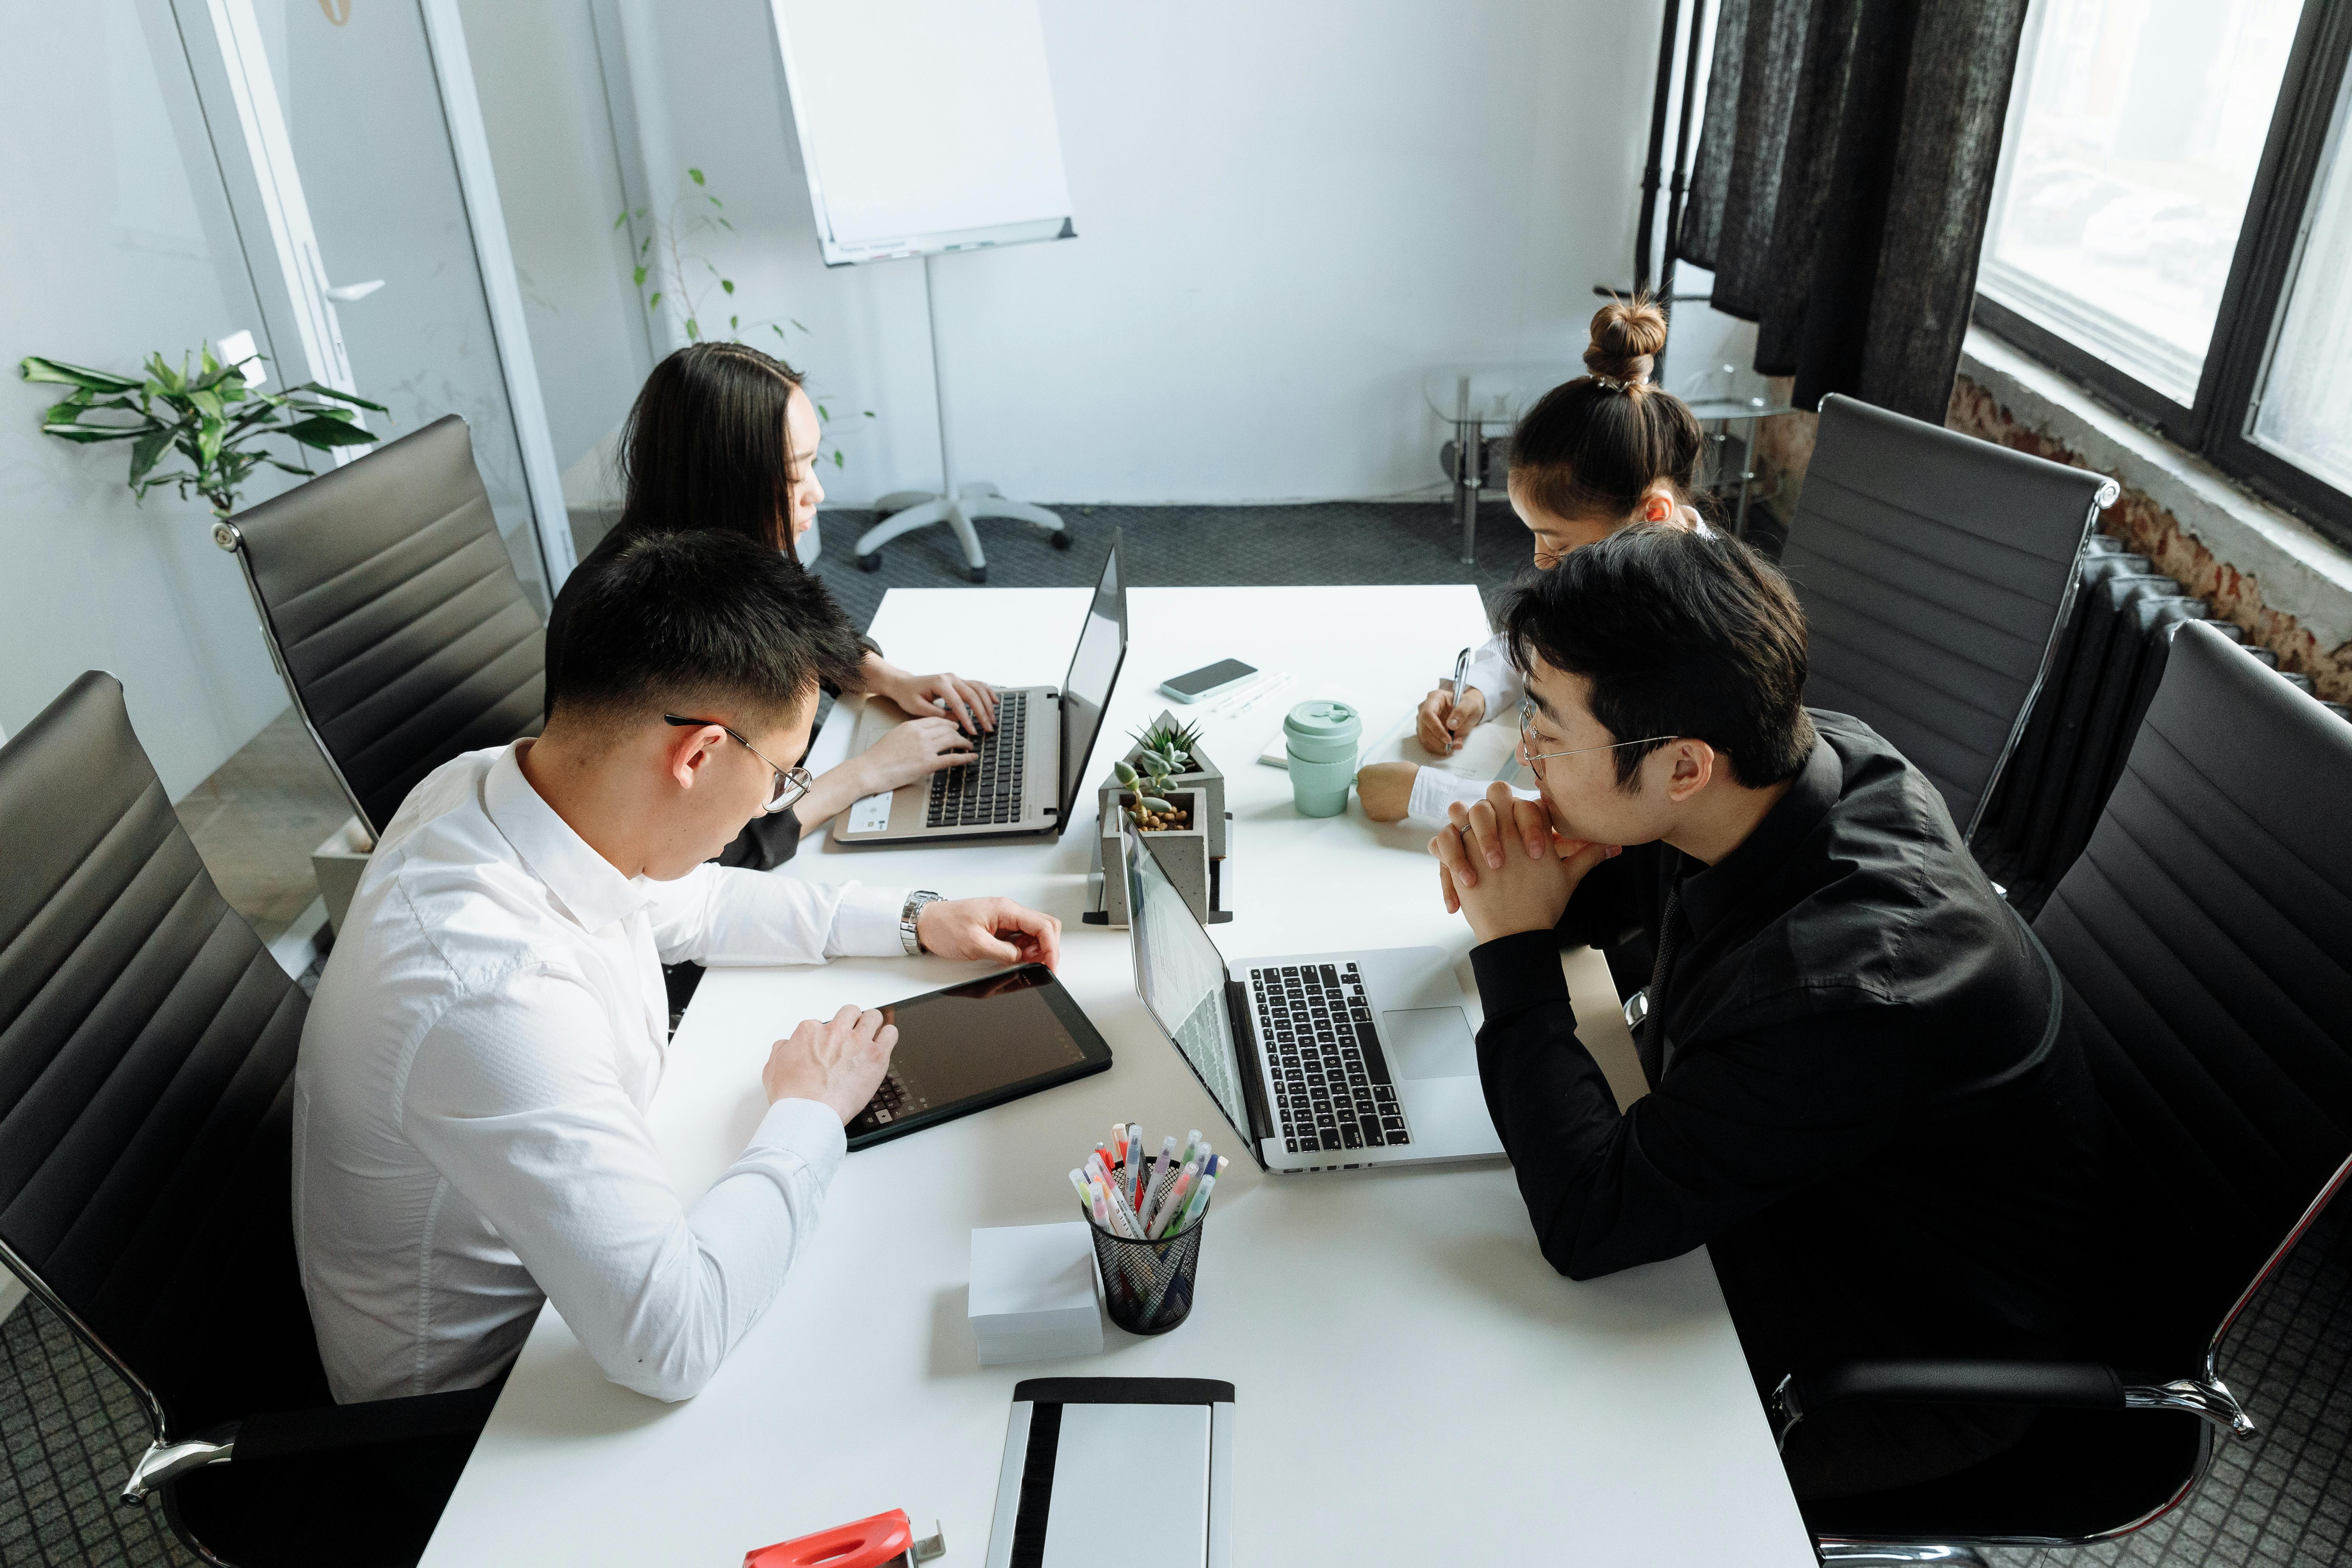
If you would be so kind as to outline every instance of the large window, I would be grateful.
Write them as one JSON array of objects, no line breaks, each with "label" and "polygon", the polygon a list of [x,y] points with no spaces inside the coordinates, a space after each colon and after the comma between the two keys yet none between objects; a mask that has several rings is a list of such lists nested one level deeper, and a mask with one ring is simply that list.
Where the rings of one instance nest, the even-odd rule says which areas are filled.
[{"label": "large window", "polygon": [[2352,541],[2352,160],[2345,65],[2352,45],[2352,0],[2032,0],[1979,277],[1979,321],[2307,517]]}]

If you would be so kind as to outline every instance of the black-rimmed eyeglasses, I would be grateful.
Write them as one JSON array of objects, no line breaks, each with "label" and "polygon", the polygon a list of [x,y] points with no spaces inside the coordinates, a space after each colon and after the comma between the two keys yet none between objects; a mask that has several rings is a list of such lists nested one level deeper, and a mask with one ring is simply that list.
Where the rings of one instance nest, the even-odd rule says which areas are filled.
[{"label": "black-rimmed eyeglasses", "polygon": [[699,728],[707,725],[719,728],[772,770],[773,780],[771,795],[762,807],[763,814],[774,814],[785,810],[803,797],[814,783],[814,777],[803,768],[796,766],[788,769],[775,764],[754,748],[744,736],[731,727],[712,720],[665,715],[665,722],[675,727]]}]

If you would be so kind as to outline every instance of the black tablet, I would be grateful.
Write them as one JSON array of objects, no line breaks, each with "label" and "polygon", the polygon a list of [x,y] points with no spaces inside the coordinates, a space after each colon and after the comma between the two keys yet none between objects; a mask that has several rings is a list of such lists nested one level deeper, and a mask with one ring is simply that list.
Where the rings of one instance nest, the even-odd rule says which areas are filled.
[{"label": "black tablet", "polygon": [[889,1071],[872,1100],[847,1126],[848,1149],[856,1151],[1108,1068],[1111,1049],[1063,986],[1044,964],[1031,964],[885,1005],[882,1017],[900,1031]]}]

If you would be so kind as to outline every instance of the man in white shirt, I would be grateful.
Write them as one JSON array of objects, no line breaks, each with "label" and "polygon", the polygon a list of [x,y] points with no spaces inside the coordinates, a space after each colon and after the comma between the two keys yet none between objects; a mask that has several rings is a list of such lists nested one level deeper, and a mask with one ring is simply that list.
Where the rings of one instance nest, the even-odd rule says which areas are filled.
[{"label": "man in white shirt", "polygon": [[767,761],[803,754],[823,679],[847,681],[864,652],[824,590],[779,553],[727,533],[647,538],[621,552],[581,595],[566,635],[565,679],[542,737],[460,757],[419,783],[380,838],[310,1010],[296,1070],[294,1220],[304,1285],[331,1390],[346,1402],[481,1386],[510,1364],[542,1300],[551,1300],[610,1378],[656,1399],[696,1394],[779,1289],[845,1148],[844,1129],[879,1085],[897,1032],[852,1006],[776,1042],[761,1078],[770,1108],[726,1175],[689,1204],[669,1187],[645,1117],[669,1050],[662,962],[762,965],[917,951],[985,962],[1058,961],[1058,921],[1001,899],[941,900],[929,892],[827,885],[707,863],[756,816],[791,805],[807,774]]}]

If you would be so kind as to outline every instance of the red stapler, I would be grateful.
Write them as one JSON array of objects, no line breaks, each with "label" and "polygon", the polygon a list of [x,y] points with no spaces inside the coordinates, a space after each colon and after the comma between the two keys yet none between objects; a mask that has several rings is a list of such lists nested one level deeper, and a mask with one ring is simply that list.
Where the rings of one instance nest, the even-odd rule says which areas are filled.
[{"label": "red stapler", "polygon": [[936,1522],[933,1536],[917,1541],[908,1514],[902,1510],[898,1510],[747,1552],[743,1568],[912,1568],[945,1555],[944,1535]]}]

